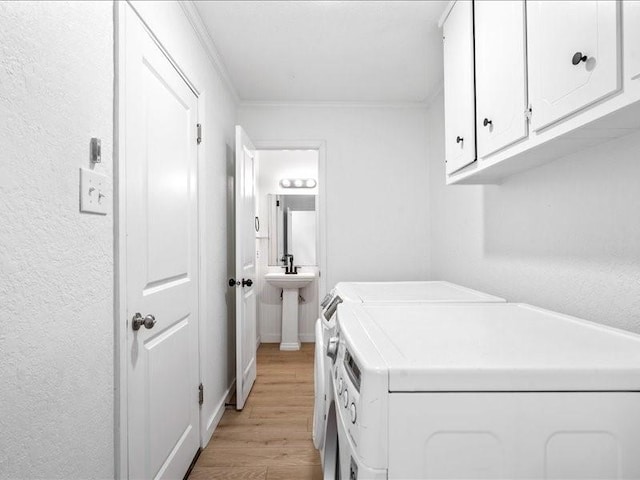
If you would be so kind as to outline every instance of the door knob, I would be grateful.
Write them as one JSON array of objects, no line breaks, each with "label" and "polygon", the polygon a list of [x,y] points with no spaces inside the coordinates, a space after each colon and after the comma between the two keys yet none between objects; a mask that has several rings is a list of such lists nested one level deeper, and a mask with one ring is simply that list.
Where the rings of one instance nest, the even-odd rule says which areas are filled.
[{"label": "door knob", "polygon": [[243,279],[242,282],[242,287],[246,287],[244,286],[251,287],[253,285],[253,281],[250,279]]},{"label": "door knob", "polygon": [[463,140],[463,138],[459,136],[457,136],[456,141],[456,143],[461,143]]},{"label": "door knob", "polygon": [[235,280],[234,278],[230,278],[228,282],[228,284],[231,288],[232,287],[240,285],[240,282]]},{"label": "door knob", "polygon": [[492,120],[490,120],[487,118],[485,118],[483,122],[483,124],[486,128],[488,125],[492,125]]},{"label": "door knob", "polygon": [[151,329],[156,324],[156,320],[154,315],[148,314],[144,319],[139,312],[133,316],[132,321],[132,327],[134,331],[138,331],[143,325],[147,329]]},{"label": "door knob", "polygon": [[577,52],[573,55],[572,59],[572,63],[573,65],[577,65],[582,62],[586,62],[588,58],[587,55],[583,55],[582,52]]}]

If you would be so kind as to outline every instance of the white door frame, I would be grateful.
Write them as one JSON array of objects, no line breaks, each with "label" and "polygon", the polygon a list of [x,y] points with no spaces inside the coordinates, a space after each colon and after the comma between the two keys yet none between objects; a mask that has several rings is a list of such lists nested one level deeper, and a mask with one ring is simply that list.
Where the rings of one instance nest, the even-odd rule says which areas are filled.
[{"label": "white door frame", "polygon": [[327,233],[326,210],[326,141],[324,140],[254,140],[254,144],[257,150],[318,150],[318,213],[319,221],[317,238],[318,242],[317,247],[317,259],[320,273],[318,289],[318,297],[320,302],[327,292],[326,282],[328,265],[327,264],[326,243]]},{"label": "white door frame", "polygon": [[[128,361],[128,330],[126,282],[126,172],[123,167],[126,157],[123,141],[126,131],[124,110],[120,93],[126,88],[124,70],[125,65],[126,39],[124,28],[125,9],[129,8],[139,17],[148,33],[155,43],[195,95],[198,103],[198,123],[204,123],[204,96],[170,54],[131,3],[127,1],[114,1],[114,70],[115,80],[114,103],[113,197],[114,225],[114,405],[114,478],[123,480],[128,478]],[[205,312],[204,254],[201,247],[204,243],[204,210],[203,191],[201,181],[203,168],[201,159],[206,158],[204,142],[197,148],[197,174],[198,264],[198,321],[200,322]],[[202,410],[200,410],[199,427],[201,431],[198,436],[202,448]],[[201,371],[197,374],[201,382]],[[199,365],[203,362],[199,355]]]}]

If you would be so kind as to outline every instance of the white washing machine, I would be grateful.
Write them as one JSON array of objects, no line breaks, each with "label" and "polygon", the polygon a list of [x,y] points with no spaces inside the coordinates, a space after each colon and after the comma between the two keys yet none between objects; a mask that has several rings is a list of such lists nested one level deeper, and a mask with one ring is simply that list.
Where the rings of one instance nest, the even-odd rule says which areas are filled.
[{"label": "white washing machine", "polygon": [[338,305],[343,302],[368,303],[395,303],[399,302],[414,303],[471,302],[505,302],[504,299],[486,294],[444,281],[412,281],[408,282],[339,282],[321,303],[322,310],[320,318],[316,321],[315,334],[316,341],[314,366],[315,378],[315,401],[313,431],[313,443],[320,451],[322,459],[324,460],[324,443],[328,405],[330,404],[333,395],[329,384],[330,362],[326,355],[329,338],[335,335],[335,313]]},{"label": "white washing machine", "polygon": [[325,478],[361,479],[639,479],[640,471],[640,336],[526,305],[515,304],[401,305],[343,304],[339,307],[337,318],[338,352],[332,371],[335,401],[329,406],[335,421],[335,437],[327,440],[326,459],[335,459],[336,473],[326,470]]}]

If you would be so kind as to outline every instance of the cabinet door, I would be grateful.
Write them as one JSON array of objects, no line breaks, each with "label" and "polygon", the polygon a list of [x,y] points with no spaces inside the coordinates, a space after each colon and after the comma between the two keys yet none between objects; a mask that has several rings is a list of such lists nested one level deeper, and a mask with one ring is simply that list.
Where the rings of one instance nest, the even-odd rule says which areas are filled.
[{"label": "cabinet door", "polygon": [[625,51],[625,61],[624,66],[626,78],[635,81],[640,81],[640,0],[626,0],[622,6],[623,10],[622,14],[624,19]]},{"label": "cabinet door", "polygon": [[530,94],[533,108],[532,127],[537,131],[619,90],[621,86],[620,77],[620,51],[619,0],[585,1],[559,1],[533,0],[527,2],[527,23]]},{"label": "cabinet door", "polygon": [[457,1],[443,26],[444,40],[444,69],[445,133],[446,173],[450,174],[474,162],[476,158],[475,145],[475,106],[474,83],[473,3],[471,1]]},{"label": "cabinet door", "polygon": [[483,157],[503,148],[527,136],[528,126],[525,111],[527,107],[526,82],[525,11],[524,0],[504,2],[504,0],[486,1],[475,2],[475,13],[476,97],[476,124],[478,157]]}]

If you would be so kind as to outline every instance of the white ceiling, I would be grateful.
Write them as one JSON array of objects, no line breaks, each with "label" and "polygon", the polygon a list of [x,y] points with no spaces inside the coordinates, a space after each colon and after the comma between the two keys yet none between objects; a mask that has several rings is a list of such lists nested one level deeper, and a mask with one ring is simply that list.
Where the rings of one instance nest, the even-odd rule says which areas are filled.
[{"label": "white ceiling", "polygon": [[440,88],[442,75],[442,44],[437,22],[446,5],[446,1],[352,1],[196,1],[195,5],[214,43],[234,87],[242,101],[287,102],[425,102]]}]

